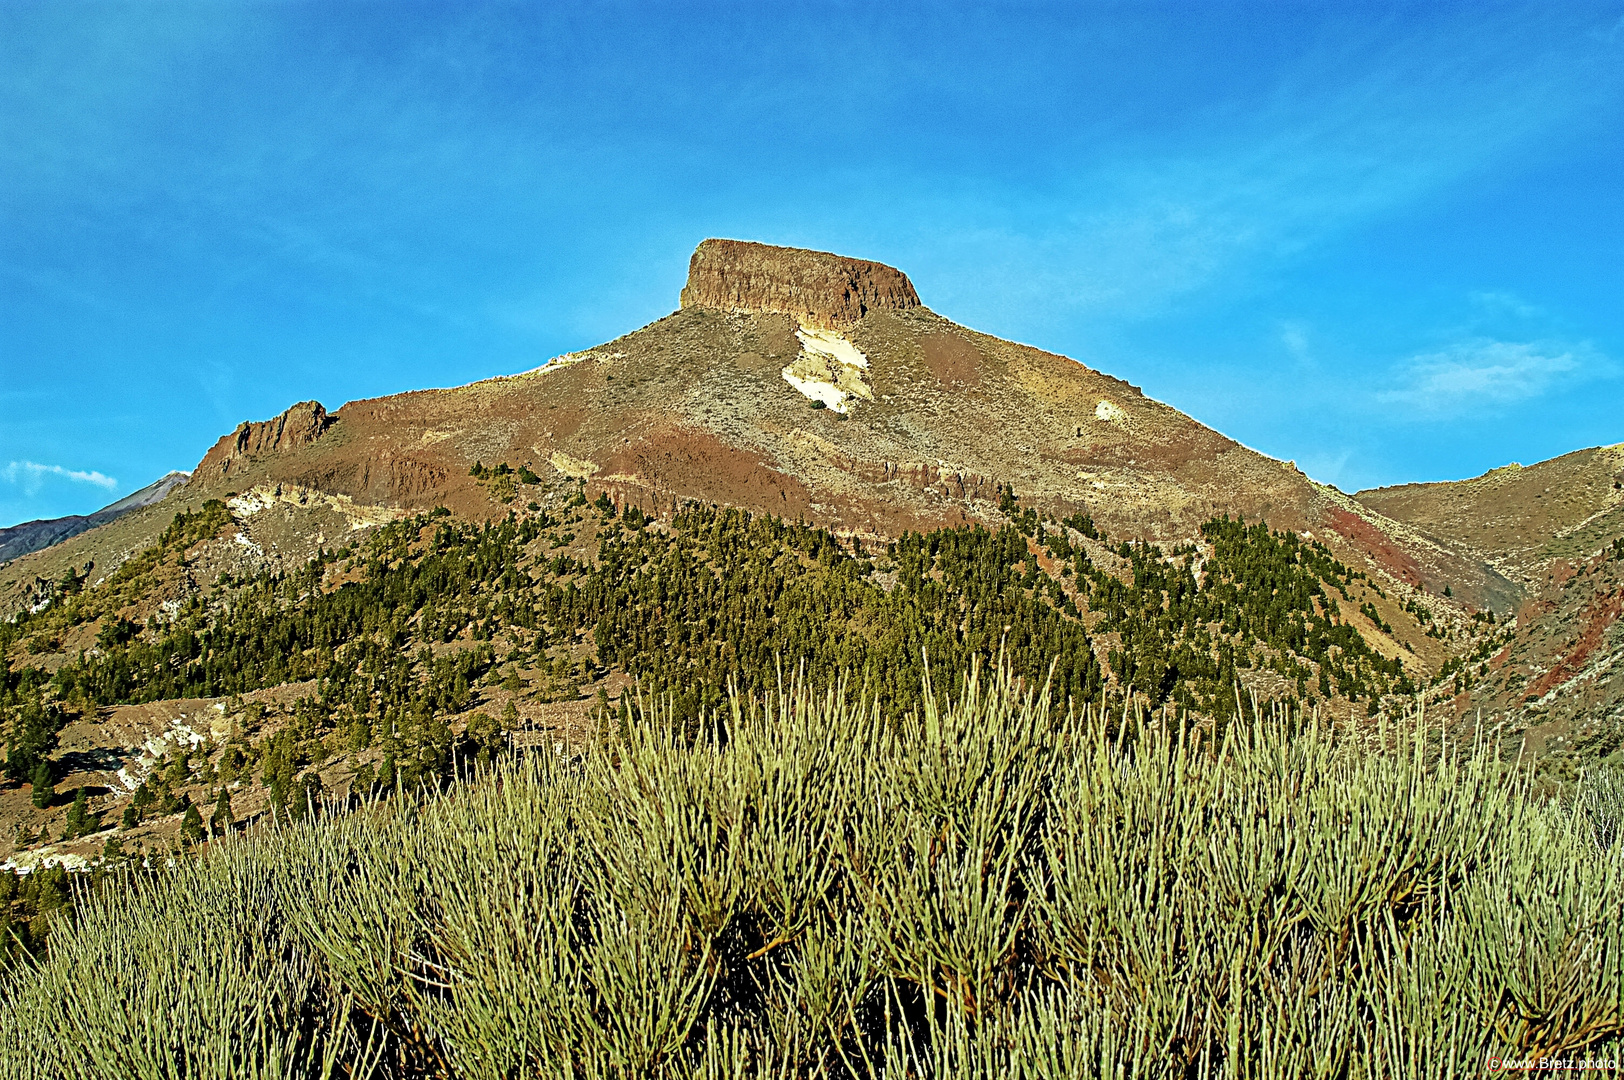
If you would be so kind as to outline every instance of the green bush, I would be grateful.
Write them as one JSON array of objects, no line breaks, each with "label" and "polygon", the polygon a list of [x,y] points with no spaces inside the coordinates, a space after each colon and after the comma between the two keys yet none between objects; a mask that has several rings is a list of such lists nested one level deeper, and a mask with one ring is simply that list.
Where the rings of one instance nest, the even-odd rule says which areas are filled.
[{"label": "green bush", "polygon": [[162,549],[183,550],[201,541],[215,536],[219,531],[232,523],[230,512],[219,499],[209,499],[197,511],[177,513],[160,537],[158,546]]},{"label": "green bush", "polygon": [[96,832],[100,827],[99,815],[89,812],[86,788],[79,787],[66,817],[65,831],[61,839],[70,840]]},{"label": "green bush", "polygon": [[1624,865],[1612,832],[1613,787],[1563,803],[1542,801],[1482,745],[1447,746],[1417,722],[1379,751],[1284,714],[1236,720],[1218,733],[1117,706],[1054,716],[1048,694],[1003,675],[965,678],[951,703],[925,688],[921,710],[898,716],[797,685],[753,706],[736,697],[692,727],[647,700],[614,739],[577,757],[542,752],[441,795],[391,800],[232,837],[168,869],[137,871],[76,903],[77,923],[54,935],[50,956],[0,989],[0,1076],[887,1076],[1362,1077],[1479,1076],[1489,1055],[1619,1057],[1624,1026]]}]

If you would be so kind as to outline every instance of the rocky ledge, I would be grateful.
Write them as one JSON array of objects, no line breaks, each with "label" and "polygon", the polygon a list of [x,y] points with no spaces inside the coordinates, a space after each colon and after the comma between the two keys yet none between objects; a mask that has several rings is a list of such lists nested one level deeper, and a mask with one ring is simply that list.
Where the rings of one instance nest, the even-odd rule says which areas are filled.
[{"label": "rocky ledge", "polygon": [[229,475],[237,462],[260,455],[283,451],[314,442],[337,420],[317,401],[307,401],[293,405],[279,416],[267,421],[242,423],[232,434],[222,437],[206,455],[193,474],[193,483]]},{"label": "rocky ledge", "polygon": [[796,318],[803,326],[831,330],[847,330],[869,312],[878,309],[899,309],[921,307],[918,295],[905,273],[888,266],[829,253],[724,239],[706,239],[692,255],[688,280],[681,294],[681,306],[758,313],[782,313]]}]

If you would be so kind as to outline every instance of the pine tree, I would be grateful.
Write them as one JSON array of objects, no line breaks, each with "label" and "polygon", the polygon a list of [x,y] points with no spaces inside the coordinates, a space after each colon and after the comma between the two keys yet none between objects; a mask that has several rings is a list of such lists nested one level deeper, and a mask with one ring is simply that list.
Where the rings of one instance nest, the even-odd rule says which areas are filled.
[{"label": "pine tree", "polygon": [[210,820],[210,825],[214,832],[221,834],[230,832],[235,824],[234,815],[229,791],[223,785],[219,791]]},{"label": "pine tree", "polygon": [[43,809],[49,806],[55,794],[51,766],[46,762],[42,761],[37,764],[31,777],[32,795],[32,803],[36,808]]},{"label": "pine tree", "polygon": [[71,840],[94,830],[95,824],[88,810],[88,801],[86,788],[80,787],[68,812],[63,840]]},{"label": "pine tree", "polygon": [[189,843],[194,843],[201,839],[203,832],[203,823],[201,815],[196,805],[189,805],[181,823],[180,834],[183,840]]}]

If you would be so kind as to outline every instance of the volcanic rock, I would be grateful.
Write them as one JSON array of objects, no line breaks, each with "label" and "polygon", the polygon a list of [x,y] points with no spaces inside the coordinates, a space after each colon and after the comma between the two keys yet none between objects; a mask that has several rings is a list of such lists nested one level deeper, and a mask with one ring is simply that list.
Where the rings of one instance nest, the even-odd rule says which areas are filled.
[{"label": "volcanic rock", "polygon": [[920,308],[918,295],[905,273],[888,266],[827,253],[725,239],[703,240],[691,258],[689,276],[680,298],[681,306],[761,314],[772,313],[793,316],[802,326],[830,330],[848,330],[873,310]]},{"label": "volcanic rock", "polygon": [[278,417],[263,422],[242,422],[232,434],[222,437],[204,457],[193,474],[193,482],[199,482],[229,475],[244,459],[272,453],[277,453],[312,444],[338,419],[329,415],[320,403],[312,400],[295,404]]}]

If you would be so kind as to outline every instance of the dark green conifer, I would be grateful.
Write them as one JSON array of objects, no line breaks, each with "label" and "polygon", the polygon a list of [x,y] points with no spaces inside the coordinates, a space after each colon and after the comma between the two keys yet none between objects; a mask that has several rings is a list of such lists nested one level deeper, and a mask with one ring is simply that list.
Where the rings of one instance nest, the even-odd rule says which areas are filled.
[{"label": "dark green conifer", "polygon": [[213,811],[210,818],[210,825],[215,833],[222,834],[230,832],[235,824],[235,820],[229,790],[223,786],[219,790]]},{"label": "dark green conifer", "polygon": [[88,801],[86,789],[81,786],[77,791],[67,815],[65,830],[62,839],[71,840],[95,830],[95,823],[88,809]]},{"label": "dark green conifer", "polygon": [[203,822],[200,812],[195,804],[189,805],[181,823],[180,834],[183,840],[189,843],[194,843],[201,839],[203,834]]},{"label": "dark green conifer", "polygon": [[48,762],[41,761],[35,767],[31,777],[32,797],[32,804],[37,808],[43,809],[49,806],[55,794],[51,767]]}]

